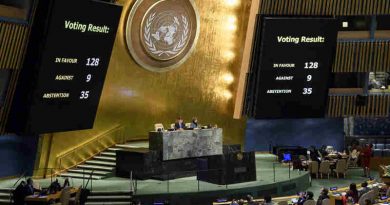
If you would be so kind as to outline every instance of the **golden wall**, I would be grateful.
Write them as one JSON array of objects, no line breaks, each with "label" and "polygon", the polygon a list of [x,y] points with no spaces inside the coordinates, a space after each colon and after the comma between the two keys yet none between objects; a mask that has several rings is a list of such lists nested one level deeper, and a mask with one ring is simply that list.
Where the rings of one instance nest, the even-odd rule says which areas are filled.
[{"label": "golden wall", "polygon": [[[146,70],[137,65],[130,55],[127,49],[124,35],[127,16],[134,1],[130,0],[118,0],[119,4],[123,5],[123,12],[108,71],[95,122],[94,129],[90,130],[56,133],[42,137],[41,152],[37,166],[41,167],[54,167],[57,155],[67,152],[74,147],[91,139],[95,136],[119,125],[125,126],[125,136],[127,140],[148,139],[148,131],[154,129],[154,123],[162,123],[167,127],[174,122],[177,116],[181,116],[189,122],[193,116],[197,116],[201,124],[215,124],[224,129],[224,144],[230,144],[237,143],[242,144],[245,130],[245,119],[233,120],[233,114],[237,82],[243,51],[242,47],[244,43],[251,1],[247,0],[241,2],[237,0],[195,0],[200,16],[200,34],[196,48],[188,60],[180,67],[172,71],[164,73],[154,73]],[[52,146],[47,146],[50,139]]]}]

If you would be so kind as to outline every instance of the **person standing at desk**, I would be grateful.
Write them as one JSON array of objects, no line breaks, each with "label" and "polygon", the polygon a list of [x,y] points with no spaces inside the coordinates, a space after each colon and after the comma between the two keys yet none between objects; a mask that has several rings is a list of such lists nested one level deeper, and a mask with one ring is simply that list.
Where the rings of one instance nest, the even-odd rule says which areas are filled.
[{"label": "person standing at desk", "polygon": [[185,125],[182,118],[180,116],[176,121],[175,126],[175,130],[183,130],[185,127]]},{"label": "person standing at desk", "polygon": [[196,129],[194,128],[198,128],[198,121],[196,117],[193,117],[190,127],[191,128]]},{"label": "person standing at desk", "polygon": [[372,153],[372,144],[366,144],[366,146],[365,146],[360,154],[361,155],[362,167],[364,170],[364,176],[366,177],[370,177],[370,161]]}]

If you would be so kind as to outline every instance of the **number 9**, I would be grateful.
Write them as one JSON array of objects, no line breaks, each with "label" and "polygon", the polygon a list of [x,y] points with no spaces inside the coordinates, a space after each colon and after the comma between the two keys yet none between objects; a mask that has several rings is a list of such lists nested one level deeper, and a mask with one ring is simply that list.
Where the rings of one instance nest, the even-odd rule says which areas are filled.
[{"label": "number 9", "polygon": [[86,80],[86,82],[90,82],[92,78],[92,75],[90,74],[88,74]]},{"label": "number 9", "polygon": [[308,75],[307,77],[307,81],[311,81],[312,79],[312,75]]}]

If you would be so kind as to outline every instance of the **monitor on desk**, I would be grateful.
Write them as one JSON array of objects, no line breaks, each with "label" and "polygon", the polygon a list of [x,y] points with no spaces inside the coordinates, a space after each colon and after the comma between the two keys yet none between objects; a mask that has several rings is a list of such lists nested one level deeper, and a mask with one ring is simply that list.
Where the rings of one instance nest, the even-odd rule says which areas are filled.
[{"label": "monitor on desk", "polygon": [[291,161],[291,154],[289,153],[284,153],[283,156],[283,161],[288,162],[286,161]]}]

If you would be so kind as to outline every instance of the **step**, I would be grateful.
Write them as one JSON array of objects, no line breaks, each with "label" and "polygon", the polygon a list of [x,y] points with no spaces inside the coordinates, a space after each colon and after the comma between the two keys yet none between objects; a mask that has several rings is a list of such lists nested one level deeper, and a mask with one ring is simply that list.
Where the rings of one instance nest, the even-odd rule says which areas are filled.
[{"label": "step", "polygon": [[0,199],[9,199],[10,197],[10,193],[0,193]]},{"label": "step", "polygon": [[132,198],[130,195],[124,196],[126,195],[121,195],[117,196],[113,195],[108,195],[110,196],[88,196],[88,202],[112,202],[125,201],[129,202]]},{"label": "step", "polygon": [[99,196],[92,195],[88,196],[88,200],[95,200],[99,199],[98,200],[119,199],[129,199],[131,198],[130,194],[128,195],[97,195]]},{"label": "step", "polygon": [[114,169],[114,167],[99,166],[95,165],[89,165],[83,164],[81,165],[77,165],[77,168],[85,169],[94,170],[104,171],[108,171],[112,172]]},{"label": "step", "polygon": [[115,152],[119,150],[125,150],[121,148],[109,148],[105,151],[111,152]]},{"label": "step", "polygon": [[[69,173],[75,173],[84,174],[82,173],[86,174],[90,174],[92,171],[93,170],[78,169],[70,169],[66,171]],[[93,173],[93,175],[100,175],[105,176],[112,173],[113,172],[108,171],[104,171],[94,170]]]},{"label": "step", "polygon": [[15,188],[0,188],[0,192],[7,192],[8,193],[12,192]]},{"label": "step", "polygon": [[111,202],[86,202],[85,205],[109,205],[107,204],[112,205],[129,205],[129,202],[115,202],[109,201]]},{"label": "step", "polygon": [[105,152],[101,152],[100,155],[103,156],[111,156],[115,157],[116,156],[116,152],[109,152],[103,151]]},{"label": "step", "polygon": [[116,148],[131,149],[138,149],[142,147],[132,145],[124,144],[116,144],[115,147]]},{"label": "step", "polygon": [[123,195],[127,196],[131,193],[129,191],[125,191],[121,190],[122,191],[94,191],[90,193],[90,196],[108,196],[113,195],[118,196]]},{"label": "step", "polygon": [[[85,175],[77,173],[62,173],[58,176],[65,177],[75,178],[84,179],[82,178],[88,179],[89,177],[89,175]],[[103,178],[103,176],[92,175],[92,177],[91,175],[92,179],[97,180],[99,180]]]},{"label": "step", "polygon": [[92,159],[98,160],[111,162],[115,162],[116,161],[116,157],[112,157],[102,156],[96,156]]},{"label": "step", "polygon": [[8,193],[0,192],[0,198],[2,198],[6,196],[8,196],[9,198],[10,194],[11,193]]},{"label": "step", "polygon": [[10,204],[10,199],[0,199],[0,204]]},{"label": "step", "polygon": [[92,165],[108,166],[114,167],[116,166],[116,162],[108,162],[96,160],[87,160],[85,163],[85,164]]}]

